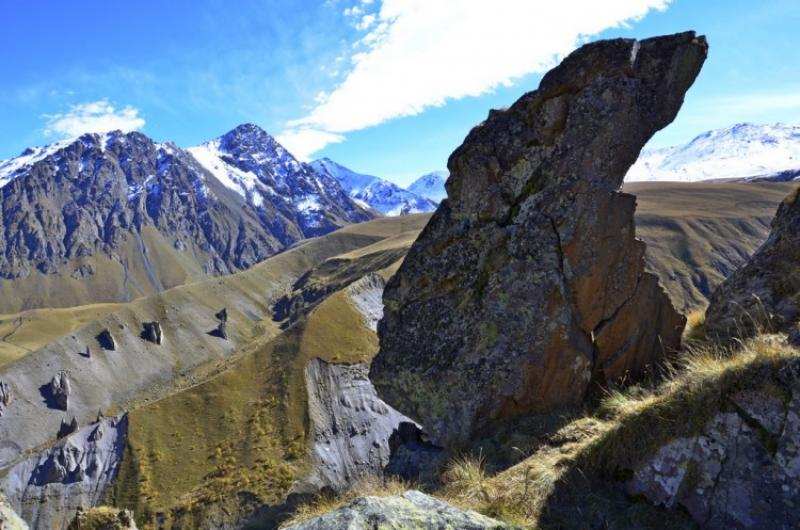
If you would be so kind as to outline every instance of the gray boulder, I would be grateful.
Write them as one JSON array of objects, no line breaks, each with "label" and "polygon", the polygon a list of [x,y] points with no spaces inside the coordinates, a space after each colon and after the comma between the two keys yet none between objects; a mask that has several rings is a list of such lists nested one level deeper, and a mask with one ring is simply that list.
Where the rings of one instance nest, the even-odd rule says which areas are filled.
[{"label": "gray boulder", "polygon": [[400,495],[385,497],[360,497],[345,506],[313,519],[286,528],[283,530],[363,530],[386,529],[445,530],[479,530],[512,528],[510,526],[472,511],[465,511],[415,490],[411,490]]},{"label": "gray boulder", "polygon": [[592,390],[612,382],[632,382],[651,374],[656,366],[679,345],[685,318],[676,312],[654,275],[644,270],[644,243],[635,238],[635,197],[619,192],[625,174],[651,136],[673,120],[707,55],[706,40],[691,32],[644,40],[620,39],[595,42],[581,47],[545,76],[537,90],[524,95],[506,111],[491,111],[487,120],[473,129],[449,160],[448,198],[443,201],[384,291],[384,316],[378,327],[380,349],[369,375],[385,401],[423,425],[439,445],[460,446],[497,424],[519,417],[582,404]]},{"label": "gray boulder", "polygon": [[72,421],[68,422],[64,419],[61,423],[58,433],[57,437],[62,438],[76,432],[78,428],[78,424],[77,419],[73,416]]},{"label": "gray boulder", "polygon": [[103,349],[110,351],[116,351],[116,342],[113,336],[108,329],[103,329],[96,337],[97,341]]}]

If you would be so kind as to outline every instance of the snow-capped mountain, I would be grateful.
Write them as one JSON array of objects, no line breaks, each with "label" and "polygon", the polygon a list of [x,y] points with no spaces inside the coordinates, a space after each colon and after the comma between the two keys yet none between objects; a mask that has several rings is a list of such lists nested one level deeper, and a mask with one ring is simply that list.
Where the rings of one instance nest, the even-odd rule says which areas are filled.
[{"label": "snow-capped mountain", "polygon": [[780,124],[764,125],[742,123],[726,128],[705,132],[684,145],[652,150],[645,149],[626,175],[626,181],[693,181],[724,178],[737,179],[770,176],[781,172],[800,169],[800,127]]},{"label": "snow-capped mountain", "polygon": [[409,186],[408,190],[418,195],[429,199],[437,204],[443,200],[447,196],[445,188],[445,182],[449,175],[448,171],[434,171],[420,177]]},{"label": "snow-capped mountain", "polygon": [[384,179],[374,176],[357,173],[327,158],[313,161],[311,165],[317,173],[338,180],[351,198],[363,205],[372,208],[385,215],[392,216],[435,211],[436,207],[435,203],[400,187]]},{"label": "snow-capped mountain", "polygon": [[[20,156],[0,162],[0,279],[0,298],[19,298],[20,308],[36,307],[36,296],[45,296],[44,290],[77,294],[73,299],[64,294],[64,306],[97,301],[120,301],[173,287],[190,276],[227,273],[245,269],[301,239],[329,232],[348,223],[363,221],[376,216],[351,199],[336,180],[319,175],[308,166],[297,161],[268,134],[254,125],[242,125],[221,137],[192,150],[184,150],[171,143],[157,143],[139,132],[87,134],[76,139],[25,150]],[[82,299],[80,294],[92,291],[94,283],[99,299]]]},{"label": "snow-capped mountain", "polygon": [[243,124],[222,136],[199,146],[187,149],[199,163],[224,185],[238,194],[255,207],[266,212],[270,219],[277,213],[297,223],[306,237],[324,234],[346,223],[367,220],[372,216],[352,201],[337,180],[321,178],[311,167],[298,161],[270,135],[254,124]]}]

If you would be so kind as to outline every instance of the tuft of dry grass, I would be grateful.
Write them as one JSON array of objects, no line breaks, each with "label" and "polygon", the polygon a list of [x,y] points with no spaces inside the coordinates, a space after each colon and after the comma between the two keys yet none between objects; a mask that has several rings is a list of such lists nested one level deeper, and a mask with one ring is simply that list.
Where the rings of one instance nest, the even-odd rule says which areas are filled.
[{"label": "tuft of dry grass", "polygon": [[321,494],[309,502],[299,505],[295,510],[291,518],[281,524],[280,529],[295,525],[337,509],[357,498],[366,496],[379,497],[387,497],[401,494],[410,489],[414,489],[414,485],[396,478],[380,479],[376,477],[367,477],[357,483],[347,492],[339,494]]},{"label": "tuft of dry grass", "polygon": [[699,342],[704,342],[706,339],[705,316],[705,309],[699,309],[689,312],[686,316],[686,325],[684,331],[683,338],[684,342],[691,344]]}]

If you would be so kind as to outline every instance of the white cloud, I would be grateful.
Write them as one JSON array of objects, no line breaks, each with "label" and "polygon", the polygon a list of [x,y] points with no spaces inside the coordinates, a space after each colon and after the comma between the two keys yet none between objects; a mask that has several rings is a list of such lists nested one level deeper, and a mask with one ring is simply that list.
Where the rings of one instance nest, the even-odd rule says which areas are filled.
[{"label": "white cloud", "polygon": [[[623,26],[642,17],[653,9],[664,10],[672,0],[561,0],[554,2],[522,0],[383,0],[376,20],[362,21],[372,28],[359,43],[351,58],[352,68],[343,81],[324,98],[304,117],[288,123],[289,132],[300,129],[307,135],[316,130],[315,139],[323,139],[326,133],[339,142],[342,134],[376,125],[395,118],[419,114],[430,107],[443,105],[450,100],[481,95],[530,73],[544,71],[591,36],[609,28]],[[350,17],[361,13],[357,6],[346,11]],[[320,150],[325,143],[315,143]]]},{"label": "white cloud", "polygon": [[321,149],[328,144],[337,143],[344,140],[344,136],[334,133],[308,128],[296,128],[285,131],[277,136],[277,141],[295,156],[301,160],[308,161],[311,154]]},{"label": "white cloud", "polygon": [[128,132],[142,128],[145,124],[145,120],[139,115],[139,110],[129,105],[117,110],[107,99],[70,106],[69,112],[43,116],[47,119],[44,131],[47,136],[57,136],[67,138],[76,137],[86,133],[105,132],[113,130],[120,130]]},{"label": "white cloud", "polygon": [[359,22],[354,26],[360,31],[368,29],[376,21],[376,17],[373,13],[368,15],[364,15]]}]

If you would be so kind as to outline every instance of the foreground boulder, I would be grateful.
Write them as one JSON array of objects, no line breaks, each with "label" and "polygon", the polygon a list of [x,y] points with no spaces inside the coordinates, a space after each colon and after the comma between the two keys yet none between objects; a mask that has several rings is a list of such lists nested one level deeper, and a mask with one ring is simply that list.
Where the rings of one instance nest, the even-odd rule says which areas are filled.
[{"label": "foreground boulder", "polygon": [[381,347],[370,374],[382,398],[422,424],[439,444],[460,445],[497,421],[582,403],[593,386],[641,378],[678,346],[685,319],[676,312],[654,275],[644,271],[644,243],[636,239],[634,221],[635,197],[618,192],[626,172],[651,136],[674,119],[707,54],[706,40],[691,32],[639,41],[624,39],[597,42],[582,46],[542,79],[539,90],[526,94],[506,111],[492,111],[486,121],[472,130],[464,142],[449,158],[448,200],[443,201],[384,292],[385,314],[378,328]]},{"label": "foreground boulder", "polygon": [[385,497],[363,497],[356,499],[347,505],[318,517],[286,528],[283,530],[335,530],[346,529],[351,530],[394,529],[447,529],[470,530],[505,529],[511,527],[472,511],[464,511],[415,490],[411,490],[400,495]]},{"label": "foreground boulder", "polygon": [[712,294],[706,316],[706,330],[710,336],[724,341],[735,338],[748,338],[760,332],[794,331],[800,319],[800,252],[800,197],[797,190],[786,198],[780,205],[773,221],[769,237],[744,266],[733,273]]}]

